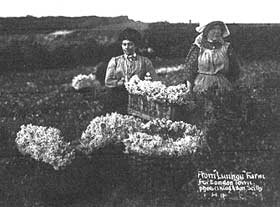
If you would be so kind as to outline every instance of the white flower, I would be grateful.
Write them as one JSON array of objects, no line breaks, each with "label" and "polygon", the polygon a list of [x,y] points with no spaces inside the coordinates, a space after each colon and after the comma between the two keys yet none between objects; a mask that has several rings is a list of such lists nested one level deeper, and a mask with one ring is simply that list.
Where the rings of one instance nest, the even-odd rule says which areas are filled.
[{"label": "white flower", "polygon": [[184,69],[184,64],[179,64],[181,65],[167,67],[163,67],[156,69],[156,73],[159,74],[164,74],[174,72],[179,71]]},{"label": "white flower", "polygon": [[172,122],[171,120],[161,119],[157,119],[150,121],[143,125],[141,124],[142,132],[130,133],[128,138],[123,140],[125,147],[125,153],[133,153],[146,155],[169,156],[181,156],[188,155],[196,151],[200,147],[200,143],[204,138],[204,134],[194,126],[183,122]]},{"label": "white flower", "polygon": [[70,164],[74,158],[75,155],[74,150],[70,147],[70,143],[63,142],[63,137],[60,136],[60,130],[50,127],[49,128],[30,124],[27,125],[21,125],[21,129],[18,133],[15,141],[19,150],[23,155],[28,154],[34,159],[48,163],[52,165],[54,169],[58,169],[66,166]]},{"label": "white flower", "polygon": [[80,140],[81,145],[81,149],[84,153],[89,154],[93,152],[96,149],[103,147],[107,145],[121,142],[129,132],[134,132],[140,128],[141,122],[140,120],[133,117],[134,116],[123,115],[116,113],[112,113],[105,116],[97,117],[92,120],[85,131],[84,131]]},{"label": "white flower", "polygon": [[190,92],[188,88],[184,84],[180,84],[176,86],[170,86],[168,87],[161,82],[159,81],[141,80],[137,78],[132,77],[129,82],[125,83],[126,88],[130,94],[132,94],[146,96],[148,100],[154,100],[175,104],[180,104],[178,105],[189,103],[190,96]]}]

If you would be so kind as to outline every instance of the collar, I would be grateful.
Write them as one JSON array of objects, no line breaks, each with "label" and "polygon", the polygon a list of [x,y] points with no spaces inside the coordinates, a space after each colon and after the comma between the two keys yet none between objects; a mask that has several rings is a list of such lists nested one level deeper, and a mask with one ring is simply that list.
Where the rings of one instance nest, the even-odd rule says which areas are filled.
[{"label": "collar", "polygon": [[211,49],[218,49],[222,47],[224,43],[224,41],[221,41],[211,42],[203,39],[202,41],[202,45],[204,48]]},{"label": "collar", "polygon": [[137,54],[135,53],[134,53],[131,55],[124,54],[124,57],[129,60],[129,59],[133,58],[132,59],[134,58],[135,60],[137,58]]}]

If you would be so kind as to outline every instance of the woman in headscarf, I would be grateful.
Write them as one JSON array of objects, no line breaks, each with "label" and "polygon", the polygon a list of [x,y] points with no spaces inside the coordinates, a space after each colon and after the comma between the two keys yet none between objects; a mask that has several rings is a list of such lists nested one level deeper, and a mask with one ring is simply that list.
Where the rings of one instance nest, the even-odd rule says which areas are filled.
[{"label": "woman in headscarf", "polygon": [[198,93],[202,93],[206,92],[211,89],[215,89],[217,91],[222,93],[234,90],[233,89],[233,83],[238,79],[239,75],[239,65],[235,54],[232,48],[231,44],[224,39],[230,35],[227,25],[221,21],[214,21],[204,25],[202,25],[196,28],[196,31],[200,33],[196,38],[190,49],[185,61],[186,81],[188,86],[193,92]]},{"label": "woman in headscarf", "polygon": [[132,76],[136,75],[143,80],[147,76],[153,80],[156,76],[155,71],[151,61],[146,57],[140,56],[137,52],[138,47],[141,40],[141,34],[136,30],[131,28],[127,28],[121,32],[119,36],[119,40],[124,54],[110,59],[106,72],[105,81],[105,86],[110,89],[109,98],[112,100],[111,105],[111,111],[116,111],[125,114],[127,110],[128,98],[128,93],[125,88],[125,82],[129,81]]},{"label": "woman in headscarf", "polygon": [[189,89],[194,92],[197,108],[193,112],[188,115],[188,121],[204,128],[210,123],[214,124],[218,117],[228,118],[234,120],[239,117],[241,112],[240,105],[241,100],[236,88],[235,83],[239,77],[240,72],[240,68],[238,60],[230,43],[226,39],[230,34],[229,30],[226,24],[221,21],[212,21],[210,23],[198,26],[196,30],[199,34],[192,45],[185,60],[185,73],[186,83]]}]

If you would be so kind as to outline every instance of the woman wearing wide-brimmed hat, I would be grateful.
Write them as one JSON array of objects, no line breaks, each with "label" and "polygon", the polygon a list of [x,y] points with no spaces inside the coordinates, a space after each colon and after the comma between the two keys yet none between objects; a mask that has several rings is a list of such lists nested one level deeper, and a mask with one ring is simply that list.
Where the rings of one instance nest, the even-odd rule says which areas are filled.
[{"label": "woman wearing wide-brimmed hat", "polygon": [[239,65],[235,54],[230,43],[224,39],[230,35],[229,29],[226,24],[221,21],[213,21],[206,24],[202,24],[195,29],[199,34],[196,38],[190,49],[185,61],[186,80],[188,87],[192,90],[197,93],[201,93],[206,92],[211,89],[214,89],[220,92],[225,92],[233,90],[233,83],[238,79],[239,73]]},{"label": "woman wearing wide-brimmed hat", "polygon": [[119,40],[124,54],[110,59],[106,72],[105,81],[105,86],[110,89],[110,99],[112,100],[111,107],[111,111],[117,111],[121,113],[126,113],[126,110],[128,102],[128,93],[125,88],[125,82],[129,81],[132,76],[137,75],[142,80],[148,75],[150,79],[155,79],[156,75],[154,68],[151,61],[146,57],[137,54],[137,49],[141,40],[141,34],[136,30],[131,28],[127,28],[119,34]]}]

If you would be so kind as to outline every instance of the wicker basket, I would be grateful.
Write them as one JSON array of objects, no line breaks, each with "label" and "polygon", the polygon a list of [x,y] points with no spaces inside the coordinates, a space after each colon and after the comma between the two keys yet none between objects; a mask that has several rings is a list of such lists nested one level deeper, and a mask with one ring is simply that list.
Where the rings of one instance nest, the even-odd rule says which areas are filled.
[{"label": "wicker basket", "polygon": [[128,109],[128,114],[129,114],[148,120],[152,120],[156,118],[164,118],[169,119],[174,121],[178,121],[180,120],[184,121],[186,113],[194,109],[194,105],[192,101],[188,106],[186,105],[181,105],[166,103],[161,102],[152,100],[148,100],[147,97],[139,95],[131,94],[129,94]]}]

